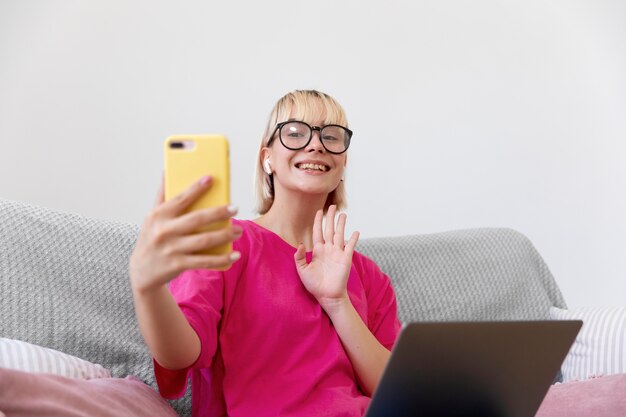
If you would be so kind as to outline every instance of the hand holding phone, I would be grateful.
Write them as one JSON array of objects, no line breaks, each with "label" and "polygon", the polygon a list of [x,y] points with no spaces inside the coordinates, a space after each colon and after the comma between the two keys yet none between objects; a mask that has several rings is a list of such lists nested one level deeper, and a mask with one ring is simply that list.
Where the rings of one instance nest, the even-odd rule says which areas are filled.
[{"label": "hand holding phone", "polygon": [[167,202],[164,200],[162,187],[153,210],[147,215],[138,237],[135,247],[131,256],[129,271],[133,290],[142,293],[161,287],[184,271],[190,269],[210,269],[225,270],[240,257],[238,252],[215,255],[201,253],[206,247],[217,247],[231,242],[241,236],[242,230],[238,225],[217,230],[198,233],[198,226],[228,221],[237,211],[231,206],[221,206],[188,212],[189,207],[211,188],[212,178],[204,177]]}]

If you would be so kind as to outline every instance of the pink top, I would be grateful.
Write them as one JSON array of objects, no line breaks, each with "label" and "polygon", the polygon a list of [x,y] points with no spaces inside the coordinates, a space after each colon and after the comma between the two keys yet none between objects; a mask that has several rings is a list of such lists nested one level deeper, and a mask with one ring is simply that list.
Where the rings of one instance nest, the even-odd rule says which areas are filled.
[{"label": "pink top", "polygon": [[[293,258],[296,249],[274,233],[250,221],[234,220],[244,231],[242,237],[234,242],[234,248],[243,255],[228,271],[196,270],[186,271],[170,283],[170,290],[191,325],[197,332],[202,345],[200,357],[188,370],[170,371],[154,363],[156,379],[162,396],[176,399],[185,393],[188,372],[192,374],[192,409],[194,417],[205,416],[257,417],[272,416],[362,416],[371,400],[360,391],[352,365],[330,320],[314,297],[310,295],[301,282]],[[359,315],[381,344],[391,349],[400,330],[395,295],[389,279],[372,260],[355,252],[347,286],[350,299]],[[309,261],[312,253],[306,253]]]}]

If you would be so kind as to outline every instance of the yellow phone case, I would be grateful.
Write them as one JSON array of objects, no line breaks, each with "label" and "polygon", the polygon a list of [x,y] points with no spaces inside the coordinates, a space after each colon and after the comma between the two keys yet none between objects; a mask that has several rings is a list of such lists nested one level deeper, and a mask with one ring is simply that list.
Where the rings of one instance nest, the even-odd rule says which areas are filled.
[{"label": "yellow phone case", "polygon": [[[208,175],[212,176],[212,184],[208,191],[202,196],[189,208],[187,212],[204,208],[230,204],[229,147],[227,138],[222,135],[213,134],[209,135],[174,135],[167,138],[164,145],[164,166],[165,184],[164,189],[165,201],[175,197],[204,176]],[[207,254],[224,254],[232,252],[232,243],[225,244],[200,252]],[[230,219],[200,229],[199,232],[214,230],[230,226]]]}]

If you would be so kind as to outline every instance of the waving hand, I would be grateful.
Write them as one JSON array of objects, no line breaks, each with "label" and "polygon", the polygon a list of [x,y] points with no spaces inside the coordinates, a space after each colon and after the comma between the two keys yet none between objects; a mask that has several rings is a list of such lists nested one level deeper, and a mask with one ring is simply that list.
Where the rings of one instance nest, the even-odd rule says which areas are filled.
[{"label": "waving hand", "polygon": [[345,225],[347,216],[343,213],[339,216],[335,226],[336,206],[332,205],[327,211],[325,228],[322,224],[323,213],[320,209],[316,215],[313,228],[313,246],[312,259],[309,264],[306,260],[306,254],[304,245],[300,244],[294,256],[298,273],[305,287],[318,301],[325,308],[348,297],[347,292],[347,283],[352,262],[353,253],[359,237],[359,233],[354,231],[346,245],[344,238]]}]

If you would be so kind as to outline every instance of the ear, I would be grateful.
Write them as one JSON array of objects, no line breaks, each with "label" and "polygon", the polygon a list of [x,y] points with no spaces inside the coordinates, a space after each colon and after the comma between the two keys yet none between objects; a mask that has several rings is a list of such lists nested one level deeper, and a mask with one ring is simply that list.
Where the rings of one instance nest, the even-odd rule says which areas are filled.
[{"label": "ear", "polygon": [[271,159],[271,154],[270,149],[266,147],[261,150],[261,155],[260,153],[261,158],[260,162],[263,170],[266,174],[271,176],[272,172],[270,163]]},{"label": "ear", "polygon": [[262,167],[265,160],[265,159],[270,158],[271,161],[271,152],[270,148],[266,147],[264,147],[261,149],[260,156],[260,162]]}]

